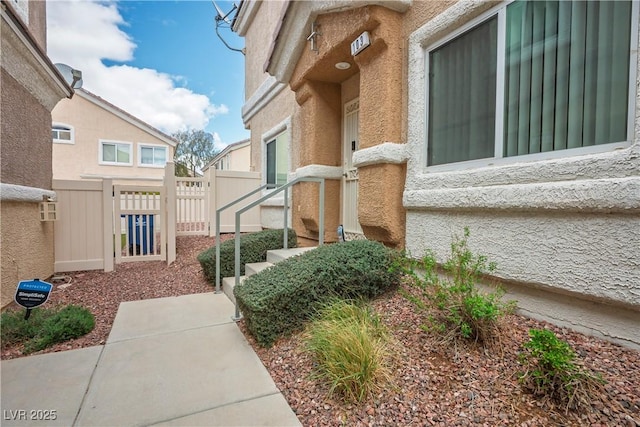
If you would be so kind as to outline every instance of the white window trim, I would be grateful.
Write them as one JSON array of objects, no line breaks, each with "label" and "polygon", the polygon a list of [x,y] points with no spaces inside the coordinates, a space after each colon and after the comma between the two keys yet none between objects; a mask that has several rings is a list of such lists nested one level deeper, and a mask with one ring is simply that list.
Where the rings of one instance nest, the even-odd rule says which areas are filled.
[{"label": "white window trim", "polygon": [[53,138],[53,142],[55,143],[62,144],[75,144],[75,131],[74,127],[68,124],[64,123],[57,122],[53,122],[52,125],[52,132],[56,126],[63,127],[69,130],[70,132],[70,140],[57,139]]},{"label": "white window trim", "polygon": [[[420,83],[424,85],[424,91],[417,91],[424,94],[420,104],[424,105],[421,153],[419,157],[423,172],[434,172],[453,171],[490,166],[540,161],[585,155],[603,153],[630,147],[634,140],[636,113],[636,83],[638,63],[638,19],[640,7],[636,1],[631,1],[631,27],[627,135],[626,140],[612,143],[517,156],[502,157],[503,153],[504,79],[506,7],[515,0],[510,0],[492,8],[466,23],[448,32],[445,36],[427,44],[420,43],[424,60],[421,72]],[[496,94],[496,121],[495,126],[494,157],[431,166],[427,165],[429,101],[429,87],[427,77],[429,69],[429,53],[438,48],[467,31],[478,26],[494,16],[498,18],[498,48]],[[413,33],[410,38],[414,43],[421,33],[434,34],[424,30],[428,25]],[[453,27],[459,17],[460,12],[451,14],[447,27]],[[434,26],[442,25],[441,20],[446,21],[442,16],[436,17]],[[417,93],[410,89],[409,93]]]},{"label": "white window trim", "polygon": [[[158,144],[144,143],[137,143],[137,155],[138,159],[137,164],[139,167],[152,168],[163,168],[166,166],[166,162],[169,161],[169,151],[167,147],[163,145]],[[166,154],[165,159],[165,163],[161,165],[151,164],[142,164],[142,148],[160,148],[164,149]]]},{"label": "white window trim", "polygon": [[[125,141],[114,140],[100,139],[98,143],[98,162],[100,165],[117,166],[133,166],[133,143]],[[118,162],[111,162],[103,161],[103,144],[118,144],[125,145],[129,146],[130,161],[128,163]]]},{"label": "white window trim", "polygon": [[[266,132],[262,134],[261,139],[261,179],[262,185],[267,185],[267,169],[266,148],[268,143],[274,141],[279,136],[283,134],[287,135],[289,143],[289,147],[288,168],[287,175],[291,175],[292,159],[292,149],[291,115]],[[263,194],[272,192],[275,189],[264,189]]]}]

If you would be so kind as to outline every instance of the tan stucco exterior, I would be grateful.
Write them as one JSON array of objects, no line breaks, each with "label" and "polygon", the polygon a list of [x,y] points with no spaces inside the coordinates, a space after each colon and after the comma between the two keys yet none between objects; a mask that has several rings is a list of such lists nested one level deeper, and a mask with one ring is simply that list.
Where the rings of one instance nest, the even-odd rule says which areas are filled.
[{"label": "tan stucco exterior", "polygon": [[[636,84],[631,83],[627,140],[590,151],[559,152],[531,159],[494,157],[480,165],[468,164],[437,170],[426,165],[427,57],[429,50],[505,8],[509,2],[487,1],[420,1],[412,0],[333,1],[288,2],[280,13],[263,13],[265,2],[243,1],[237,28],[247,38],[247,70],[257,70],[261,63],[272,80],[271,87],[284,83],[295,96],[291,121],[291,176],[316,176],[326,178],[325,241],[335,241],[335,228],[341,221],[344,155],[342,147],[345,130],[344,105],[357,98],[359,106],[358,146],[352,157],[358,180],[358,221],[366,237],[406,249],[416,257],[432,249],[441,260],[447,258],[452,238],[466,226],[471,227],[473,249],[499,262],[498,278],[508,285],[525,313],[625,342],[640,344],[637,322],[630,322],[640,311],[639,214],[640,95]],[[295,185],[291,204],[294,229],[307,242],[318,239],[318,189],[312,184]],[[364,30],[369,33],[371,45],[353,57],[349,46]],[[253,165],[260,165],[262,154],[252,126]],[[259,87],[255,74],[247,73],[248,100]],[[334,67],[339,61],[351,64],[345,71]],[[261,111],[273,108],[273,100],[266,100]],[[640,34],[632,33],[632,46],[639,44]],[[631,75],[640,76],[640,60]],[[588,317],[583,310],[583,306],[594,306]],[[264,115],[263,128],[274,122]],[[262,28],[254,31],[251,17]],[[631,17],[638,20],[637,4]],[[637,21],[630,26],[637,31]]]},{"label": "tan stucco exterior", "polygon": [[251,171],[251,147],[250,140],[249,139],[230,144],[219,153],[203,168],[203,172],[212,167],[218,170],[247,171]]},{"label": "tan stucco exterior", "polygon": [[[74,180],[107,177],[118,180],[161,180],[164,175],[164,166],[140,165],[140,146],[165,147],[167,151],[167,162],[172,160],[176,143],[172,138],[123,111],[95,95],[83,90],[78,90],[73,98],[61,101],[52,112],[53,123],[67,125],[73,128],[74,140],[72,144],[53,142],[53,179]],[[100,143],[106,141],[131,144],[131,165],[110,165],[100,164]]]},{"label": "tan stucco exterior", "polygon": [[17,6],[20,10],[14,9],[15,3],[2,1],[0,5],[1,21],[0,97],[1,101],[0,130],[1,181],[0,196],[0,245],[1,259],[0,282],[0,307],[5,308],[12,300],[19,280],[46,279],[53,274],[54,252],[53,223],[40,221],[39,204],[43,199],[56,196],[51,190],[52,177],[51,156],[51,110],[60,99],[72,96],[73,92],[46,55],[46,4],[40,1],[20,2]]}]

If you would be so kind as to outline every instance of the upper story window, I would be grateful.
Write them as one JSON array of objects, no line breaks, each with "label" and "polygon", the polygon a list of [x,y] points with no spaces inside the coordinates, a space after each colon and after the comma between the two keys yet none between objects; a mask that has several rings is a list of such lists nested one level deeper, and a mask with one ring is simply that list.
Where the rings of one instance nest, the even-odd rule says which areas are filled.
[{"label": "upper story window", "polygon": [[139,165],[143,166],[164,167],[167,161],[167,147],[161,146],[149,145],[145,145],[139,144]]},{"label": "upper story window", "polygon": [[495,159],[579,148],[584,152],[605,144],[624,143],[628,140],[632,97],[636,85],[631,85],[630,58],[634,48],[632,40],[632,1],[593,1],[587,2],[525,1],[517,0],[500,9],[481,23],[454,38],[438,44],[428,51],[428,97],[427,166],[433,166],[482,159]]},{"label": "upper story window", "polygon": [[54,143],[59,143],[74,144],[74,131],[73,127],[64,124],[60,124],[54,123],[52,127],[52,139]]},{"label": "upper story window", "polygon": [[100,141],[99,163],[107,165],[119,165],[132,166],[132,144],[127,142],[105,141]]},{"label": "upper story window", "polygon": [[288,161],[289,149],[288,132],[283,132],[274,139],[266,143],[266,184],[273,186],[280,186],[286,184],[288,173]]}]

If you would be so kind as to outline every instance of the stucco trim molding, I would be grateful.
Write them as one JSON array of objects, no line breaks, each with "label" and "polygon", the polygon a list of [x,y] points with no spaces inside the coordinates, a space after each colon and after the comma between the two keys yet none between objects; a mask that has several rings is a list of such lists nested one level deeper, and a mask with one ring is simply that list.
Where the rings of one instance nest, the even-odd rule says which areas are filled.
[{"label": "stucco trim molding", "polygon": [[240,9],[237,14],[235,18],[233,23],[232,30],[242,37],[246,37],[246,32],[250,26],[261,5],[262,2],[254,0],[252,1],[245,0],[245,1],[240,2]]},{"label": "stucco trim molding", "polygon": [[5,201],[38,203],[43,201],[45,197],[51,200],[56,200],[56,193],[53,191],[40,188],[31,187],[12,184],[0,183],[0,201]]},{"label": "stucco trim molding", "polygon": [[50,112],[62,98],[71,98],[74,92],[66,83],[51,61],[31,37],[27,29],[22,28],[22,24],[13,19],[9,10],[4,8],[1,12],[2,46],[1,62],[4,69],[44,106]]},{"label": "stucco trim molding", "polygon": [[265,66],[265,70],[279,81],[284,83],[288,82],[306,44],[310,26],[317,16],[323,14],[354,9],[366,6],[376,5],[402,13],[406,11],[412,5],[412,0],[342,0],[320,1],[313,1],[290,2],[282,24],[278,32],[275,36],[273,44],[270,50],[271,54]]},{"label": "stucco trim molding", "polygon": [[385,143],[375,146],[358,150],[353,155],[352,163],[354,167],[361,167],[378,164],[401,164],[406,163],[409,157],[406,145],[397,143],[385,142]]},{"label": "stucco trim molding", "polygon": [[640,212],[640,177],[629,177],[625,178],[593,179],[583,180],[491,186],[487,187],[475,187],[436,189],[406,190],[403,197],[403,205],[409,210],[471,210],[532,211],[536,210],[590,213],[633,213]]},{"label": "stucco trim molding", "polygon": [[247,124],[249,120],[259,112],[273,100],[286,86],[285,84],[277,82],[273,76],[269,76],[251,96],[244,104],[241,111],[242,115],[243,123]]},{"label": "stucco trim molding", "polygon": [[299,168],[288,176],[290,181],[297,178],[308,177],[320,178],[329,179],[341,179],[343,176],[343,168],[336,166],[331,166],[315,164],[304,166]]}]

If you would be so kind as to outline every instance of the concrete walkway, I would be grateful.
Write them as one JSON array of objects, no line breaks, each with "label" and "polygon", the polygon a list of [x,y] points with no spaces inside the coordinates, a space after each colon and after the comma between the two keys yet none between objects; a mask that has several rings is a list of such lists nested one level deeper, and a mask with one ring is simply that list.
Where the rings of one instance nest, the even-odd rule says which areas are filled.
[{"label": "concrete walkway", "polygon": [[231,318],[235,309],[225,295],[208,293],[121,303],[106,345],[10,360],[1,362],[1,426],[300,426],[298,420],[255,353]]}]

